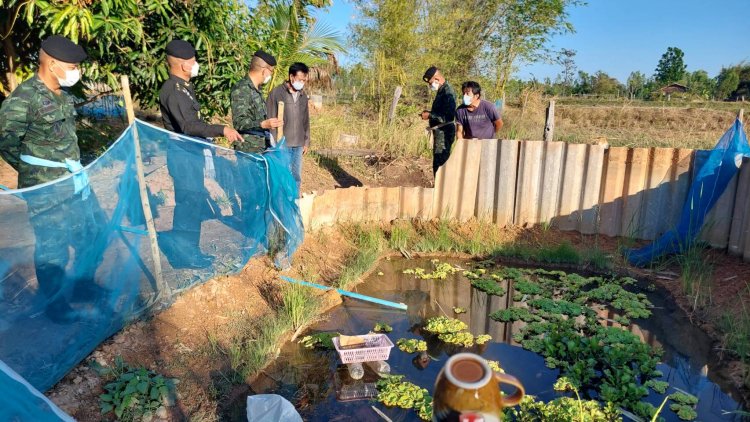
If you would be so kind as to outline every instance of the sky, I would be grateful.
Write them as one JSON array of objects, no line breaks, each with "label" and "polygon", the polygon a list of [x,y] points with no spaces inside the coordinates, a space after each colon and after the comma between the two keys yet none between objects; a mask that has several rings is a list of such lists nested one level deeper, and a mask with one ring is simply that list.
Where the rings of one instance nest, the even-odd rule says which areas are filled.
[{"label": "sky", "polygon": [[[750,25],[747,20],[750,0],[588,0],[588,5],[570,9],[570,20],[576,29],[575,33],[555,36],[548,46],[557,50],[563,48],[576,50],[575,61],[578,69],[591,73],[601,70],[624,82],[632,71],[638,70],[651,77],[662,54],[670,47],[678,47],[684,51],[688,71],[705,70],[713,77],[717,75],[722,67],[750,60]],[[334,0],[334,4],[326,10],[315,11],[318,20],[338,29],[346,40],[350,37],[348,24],[357,18],[356,9],[349,0]],[[526,80],[532,77],[542,80],[546,77],[555,78],[562,70],[562,66],[539,63],[520,63],[516,76]],[[344,65],[356,62],[356,57],[349,55],[340,58]]]}]

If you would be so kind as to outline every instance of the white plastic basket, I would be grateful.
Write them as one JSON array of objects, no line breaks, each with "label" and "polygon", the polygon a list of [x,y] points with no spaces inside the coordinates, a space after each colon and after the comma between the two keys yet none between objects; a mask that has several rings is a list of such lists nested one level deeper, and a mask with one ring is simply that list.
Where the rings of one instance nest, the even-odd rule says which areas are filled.
[{"label": "white plastic basket", "polygon": [[343,348],[340,344],[339,337],[334,337],[332,340],[342,362],[347,363],[365,362],[383,360],[387,360],[394,345],[386,334],[374,334],[361,336],[365,341],[365,346],[354,348]]}]

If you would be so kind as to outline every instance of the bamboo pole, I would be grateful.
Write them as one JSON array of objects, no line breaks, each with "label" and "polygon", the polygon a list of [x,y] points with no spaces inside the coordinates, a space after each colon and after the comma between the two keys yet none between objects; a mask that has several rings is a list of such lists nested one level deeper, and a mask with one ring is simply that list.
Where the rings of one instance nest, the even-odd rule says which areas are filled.
[{"label": "bamboo pole", "polygon": [[744,116],[744,110],[745,109],[741,108],[738,113],[738,119],[741,121],[739,122],[743,122]]},{"label": "bamboo pole", "polygon": [[[278,104],[278,108],[277,117],[278,119],[283,121],[284,119],[285,104],[283,101],[279,101]],[[283,125],[282,125],[278,127],[277,138],[277,142],[283,138]]]},{"label": "bamboo pole", "polygon": [[121,82],[126,111],[129,124],[133,126],[132,128],[134,140],[135,158],[136,169],[141,201],[149,239],[154,267],[154,274],[159,291],[167,294],[171,293],[170,289],[163,279],[160,254],[151,210],[146,187],[142,158],[138,132],[135,123],[135,117],[133,103],[129,85],[129,80],[127,75],[121,75]]}]

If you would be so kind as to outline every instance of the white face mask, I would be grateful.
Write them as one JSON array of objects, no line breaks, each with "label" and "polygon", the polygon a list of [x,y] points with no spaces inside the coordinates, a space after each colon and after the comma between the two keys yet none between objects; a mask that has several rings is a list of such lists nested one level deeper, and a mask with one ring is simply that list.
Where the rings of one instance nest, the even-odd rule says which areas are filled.
[{"label": "white face mask", "polygon": [[433,81],[431,85],[431,89],[434,91],[437,91],[439,89],[440,85],[438,81]]},{"label": "white face mask", "polygon": [[271,81],[272,76],[270,73],[269,75],[265,77],[262,83],[262,84],[266,84]]},{"label": "white face mask", "polygon": [[191,70],[190,76],[193,77],[195,77],[199,75],[199,67],[200,69],[199,63],[195,62],[192,67]]},{"label": "white face mask", "polygon": [[296,81],[292,83],[292,87],[297,91],[301,91],[303,89],[304,85],[304,83],[300,81]]},{"label": "white face mask", "polygon": [[[55,75],[57,79],[60,86],[63,87],[70,87],[76,84],[80,79],[80,69],[68,70],[64,70],[65,76],[64,78],[60,78]],[[58,64],[58,67],[62,68]]]},{"label": "white face mask", "polygon": [[465,95],[467,94],[463,95],[463,101],[464,105],[468,106],[471,105],[473,99],[473,95]]}]

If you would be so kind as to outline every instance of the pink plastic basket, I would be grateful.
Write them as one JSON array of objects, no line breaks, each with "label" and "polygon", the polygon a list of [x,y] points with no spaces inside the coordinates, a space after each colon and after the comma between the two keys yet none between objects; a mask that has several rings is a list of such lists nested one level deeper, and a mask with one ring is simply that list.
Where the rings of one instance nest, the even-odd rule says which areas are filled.
[{"label": "pink plastic basket", "polygon": [[365,362],[383,360],[388,360],[391,349],[394,345],[386,334],[360,335],[365,341],[365,346],[357,348],[343,348],[340,344],[339,337],[334,337],[332,340],[342,362],[347,363]]}]

